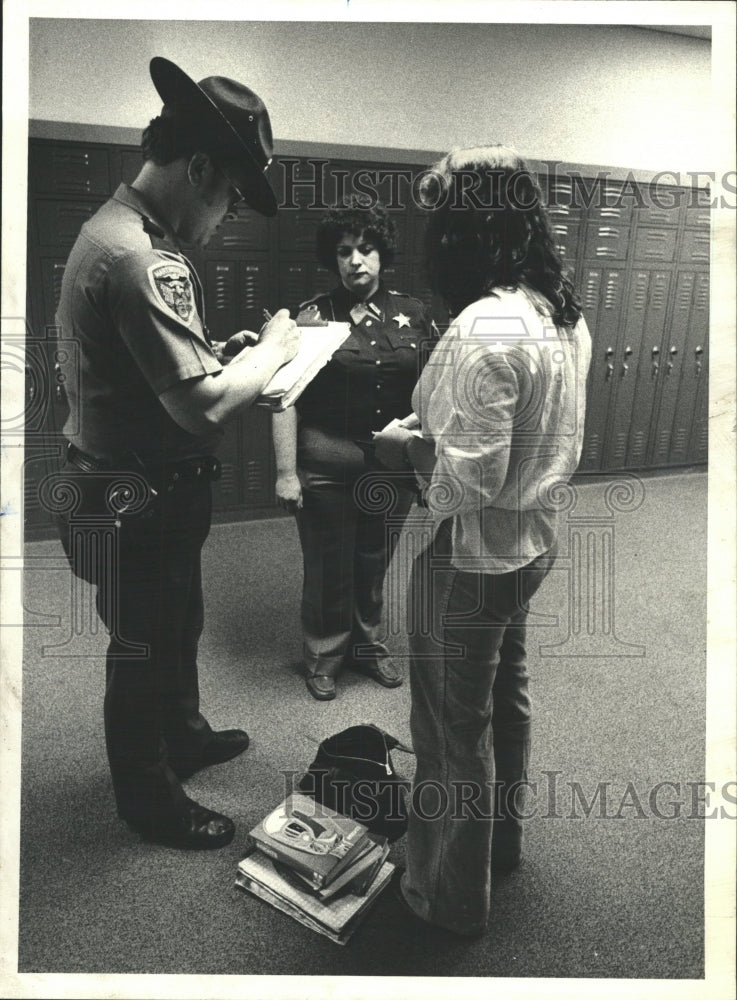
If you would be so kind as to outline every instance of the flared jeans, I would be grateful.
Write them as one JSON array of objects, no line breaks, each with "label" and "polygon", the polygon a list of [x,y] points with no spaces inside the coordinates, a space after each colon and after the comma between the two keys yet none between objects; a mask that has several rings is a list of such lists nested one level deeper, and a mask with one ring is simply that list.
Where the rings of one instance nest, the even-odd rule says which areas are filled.
[{"label": "flared jeans", "polygon": [[414,561],[408,600],[412,617],[410,633],[411,732],[416,758],[407,841],[407,867],[401,890],[412,909],[423,919],[462,934],[480,934],[488,920],[493,865],[512,867],[521,857],[523,797],[530,750],[531,708],[526,650],[526,625],[529,601],[547,575],[554,556],[554,549],[516,571],[499,574],[464,572],[450,565],[450,520],[441,524],[435,539]]}]

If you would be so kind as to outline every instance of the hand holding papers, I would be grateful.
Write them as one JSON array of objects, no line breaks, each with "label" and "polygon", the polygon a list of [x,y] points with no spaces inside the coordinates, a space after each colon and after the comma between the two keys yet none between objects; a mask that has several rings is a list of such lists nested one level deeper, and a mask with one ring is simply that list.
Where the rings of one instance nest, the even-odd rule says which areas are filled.
[{"label": "hand holding papers", "polygon": [[294,358],[279,369],[256,402],[275,411],[281,411],[292,405],[319,371],[328,361],[334,352],[349,337],[350,327],[349,323],[327,322],[322,325],[299,326],[300,340],[300,347]]}]

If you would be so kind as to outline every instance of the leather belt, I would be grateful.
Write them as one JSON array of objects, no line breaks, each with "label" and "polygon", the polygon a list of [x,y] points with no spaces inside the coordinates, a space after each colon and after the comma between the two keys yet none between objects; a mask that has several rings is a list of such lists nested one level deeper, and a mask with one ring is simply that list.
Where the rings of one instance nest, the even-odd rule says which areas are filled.
[{"label": "leather belt", "polygon": [[82,451],[70,442],[67,447],[67,462],[84,472],[137,472],[158,484],[167,484],[171,485],[180,481],[214,481],[221,477],[221,464],[216,457],[209,455],[164,464],[156,468],[147,467],[133,452],[121,457],[118,461],[97,458]]}]

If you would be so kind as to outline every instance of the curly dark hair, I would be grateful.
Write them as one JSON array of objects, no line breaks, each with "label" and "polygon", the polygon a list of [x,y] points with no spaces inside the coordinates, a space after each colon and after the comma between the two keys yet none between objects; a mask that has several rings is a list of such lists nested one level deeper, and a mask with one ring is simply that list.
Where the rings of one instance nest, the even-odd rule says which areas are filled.
[{"label": "curly dark hair", "polygon": [[217,133],[207,128],[206,124],[195,125],[190,118],[185,118],[166,107],[161,115],[152,119],[142,134],[141,148],[143,161],[150,161],[162,167],[183,157],[189,158],[198,151],[206,152],[216,164],[223,165],[229,160],[238,158],[237,150],[227,148],[223,142],[222,133]]},{"label": "curly dark hair", "polygon": [[426,268],[432,289],[443,297],[454,315],[479,298],[493,293],[495,288],[515,289],[524,282],[541,293],[551,304],[553,321],[560,327],[573,327],[581,316],[581,305],[556,249],[539,185],[523,159],[509,147],[494,145],[453,150],[431,168],[420,185],[420,200],[430,213],[425,239]]},{"label": "curly dark hair", "polygon": [[372,204],[358,196],[352,196],[346,204],[335,206],[328,210],[321,220],[317,230],[316,243],[316,251],[318,262],[334,273],[339,274],[336,256],[336,249],[343,234],[348,233],[357,237],[364,236],[374,243],[379,253],[382,269],[393,261],[396,250],[396,228],[386,208],[380,203]]}]

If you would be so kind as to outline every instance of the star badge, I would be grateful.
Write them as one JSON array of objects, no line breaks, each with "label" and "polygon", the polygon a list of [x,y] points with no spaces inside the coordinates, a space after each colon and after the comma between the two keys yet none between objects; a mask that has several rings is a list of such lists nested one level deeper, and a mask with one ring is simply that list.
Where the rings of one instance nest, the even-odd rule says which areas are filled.
[{"label": "star badge", "polygon": [[401,329],[403,327],[410,327],[410,318],[401,312],[392,318],[398,323],[398,329]]}]

